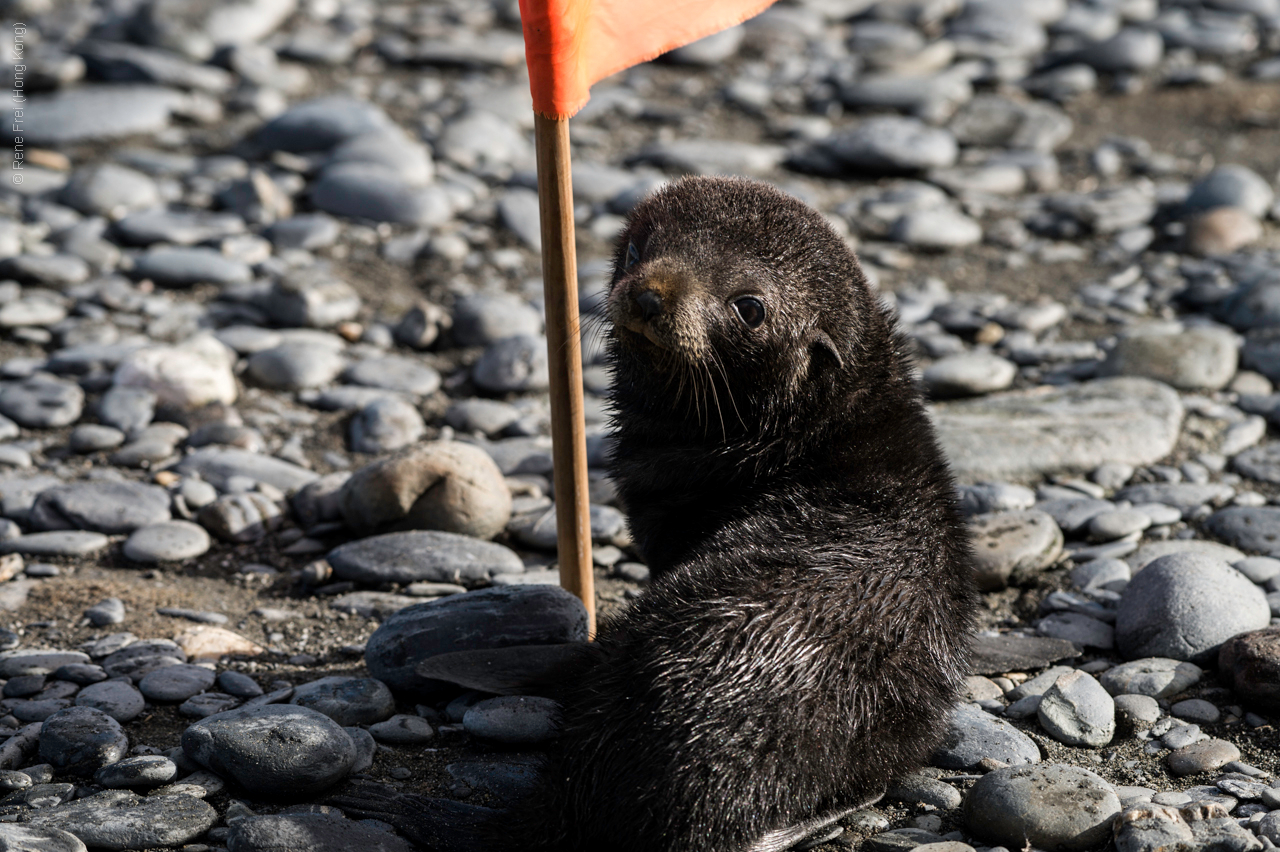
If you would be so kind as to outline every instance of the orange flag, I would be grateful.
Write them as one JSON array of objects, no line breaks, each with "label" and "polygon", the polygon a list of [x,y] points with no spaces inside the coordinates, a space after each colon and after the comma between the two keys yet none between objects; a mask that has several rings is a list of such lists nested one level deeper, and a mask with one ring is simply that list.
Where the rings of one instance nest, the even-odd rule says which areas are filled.
[{"label": "orange flag", "polygon": [[588,101],[590,84],[626,68],[654,58],[666,52],[746,20],[771,5],[774,0],[519,0],[534,110],[547,118],[564,119],[574,114]]}]

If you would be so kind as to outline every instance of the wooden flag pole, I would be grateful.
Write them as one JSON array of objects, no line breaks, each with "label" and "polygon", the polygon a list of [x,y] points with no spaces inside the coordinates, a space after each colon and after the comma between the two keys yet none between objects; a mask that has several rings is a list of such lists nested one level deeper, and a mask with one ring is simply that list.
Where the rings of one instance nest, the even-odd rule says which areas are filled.
[{"label": "wooden flag pole", "polygon": [[587,608],[589,635],[595,634],[595,608],[592,563],[576,259],[568,119],[551,119],[535,113],[535,132],[550,389],[559,572],[562,587],[579,597]]}]

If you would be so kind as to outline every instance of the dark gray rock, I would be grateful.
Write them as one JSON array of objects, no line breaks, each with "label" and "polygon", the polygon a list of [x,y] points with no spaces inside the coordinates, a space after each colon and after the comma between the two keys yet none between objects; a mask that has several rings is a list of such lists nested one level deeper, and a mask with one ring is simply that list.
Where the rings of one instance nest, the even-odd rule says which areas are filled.
[{"label": "dark gray rock", "polygon": [[867,119],[839,132],[824,143],[833,156],[850,169],[877,174],[912,172],[951,166],[957,160],[958,148],[955,137],[946,130],[930,127],[917,119],[894,116],[883,116]]},{"label": "dark gray rock", "polygon": [[88,685],[81,689],[75,697],[75,705],[99,710],[121,723],[127,723],[141,715],[145,708],[145,701],[142,694],[130,682],[114,679]]},{"label": "dark gray rock", "polygon": [[27,122],[14,132],[13,109],[0,112],[4,119],[2,125],[7,136],[22,135],[27,145],[61,145],[113,139],[162,130],[169,124],[171,114],[187,102],[186,96],[172,89],[143,85],[129,86],[114,85],[110,86],[83,86],[53,94],[34,97],[22,108]]},{"label": "dark gray rock", "polygon": [[416,530],[368,537],[342,545],[329,552],[327,558],[337,578],[372,584],[384,583],[487,581],[493,574],[523,571],[523,563],[515,552],[502,545],[448,532]]},{"label": "dark gray rock", "polygon": [[416,848],[403,838],[367,824],[350,820],[331,814],[282,814],[266,816],[252,816],[239,820],[232,825],[227,837],[228,852],[345,852],[356,849],[366,852],[412,852]]},{"label": "dark gray rock", "polygon": [[47,376],[36,376],[16,383],[4,385],[0,390],[0,413],[22,426],[29,428],[54,428],[69,425],[79,419],[83,409],[84,393],[77,384]]},{"label": "dark gray rock", "polygon": [[0,848],[8,852],[87,852],[87,847],[76,836],[57,827],[10,824],[0,824]]},{"label": "dark gray rock", "polygon": [[443,686],[440,682],[418,675],[415,669],[418,663],[438,654],[458,651],[532,644],[554,644],[585,641],[585,610],[577,598],[562,589],[552,586],[505,586],[447,597],[440,600],[407,607],[389,616],[367,641],[365,660],[371,674],[386,684],[394,691],[417,695],[438,692]]},{"label": "dark gray rock", "polygon": [[416,187],[408,185],[393,171],[379,164],[356,162],[344,162],[326,168],[321,177],[311,188],[311,201],[317,208],[336,215],[389,223],[427,227],[443,224],[453,215],[453,208],[448,195],[437,186]]},{"label": "dark gray rock", "polygon": [[250,268],[244,263],[227,257],[213,249],[198,247],[161,247],[151,249],[137,257],[132,272],[133,276],[140,279],[149,279],[159,286],[181,288],[203,283],[210,284],[227,285],[248,282],[252,276]]},{"label": "dark gray rock", "polygon": [[217,822],[217,812],[201,799],[186,795],[160,795],[143,798],[129,791],[106,791],[73,802],[37,811],[27,818],[27,824],[34,826],[54,826],[73,833],[91,847],[118,850],[179,846],[203,834]]},{"label": "dark gray rock", "polygon": [[177,776],[178,768],[174,762],[167,757],[160,755],[143,755],[127,758],[99,769],[94,777],[94,783],[110,789],[128,789],[157,787],[170,782]]},{"label": "dark gray rock", "polygon": [[463,725],[467,732],[478,738],[510,745],[531,745],[545,742],[555,737],[559,730],[560,704],[552,699],[538,696],[500,696],[475,703],[463,716]]},{"label": "dark gray rock", "polygon": [[319,98],[295,105],[263,126],[254,137],[254,143],[268,150],[282,150],[295,152],[328,150],[350,139],[370,133],[386,131],[395,127],[384,112],[372,103],[352,97],[333,96]]},{"label": "dark gray rock", "polygon": [[170,495],[162,488],[135,482],[85,481],[45,489],[38,495],[28,516],[28,521],[35,530],[88,530],[111,534],[129,533],[140,527],[170,520]]},{"label": "dark gray rock", "polygon": [[58,771],[73,776],[90,776],[101,767],[122,759],[128,751],[128,738],[118,722],[102,711],[89,707],[75,706],[61,710],[46,718],[40,732],[39,755],[41,760],[48,763]]},{"label": "dark gray rock", "polygon": [[1251,507],[1233,506],[1219,510],[1208,518],[1206,525],[1212,533],[1232,545],[1247,551],[1258,551],[1271,554],[1280,554],[1280,507]]},{"label": "dark gray rock", "polygon": [[1093,772],[1073,766],[1046,765],[1029,767],[1013,766],[992,771],[975,783],[964,803],[965,827],[981,838],[1013,848],[1026,844],[1043,849],[1071,852],[1091,848],[1109,838],[1112,819],[1121,812],[1120,801],[1109,784]]},{"label": "dark gray rock", "polygon": [[[527,335],[517,335],[500,340],[490,345],[472,367],[473,379],[478,387],[485,391],[498,394],[543,391],[549,387],[547,343],[543,338]],[[4,401],[0,395],[0,405]]]},{"label": "dark gray rock", "polygon": [[216,676],[213,670],[200,666],[185,664],[180,664],[157,669],[144,676],[138,684],[138,690],[147,698],[155,702],[178,703],[206,690],[213,685]]},{"label": "dark gray rock", "polygon": [[318,474],[294,464],[277,458],[230,447],[210,447],[198,450],[186,456],[175,468],[178,473],[189,476],[195,474],[222,491],[228,491],[228,481],[233,477],[241,477],[270,485],[287,493],[294,491],[319,478]]},{"label": "dark gray rock", "polygon": [[992,758],[1012,766],[1040,762],[1040,751],[1034,742],[1010,723],[990,715],[976,705],[964,704],[958,706],[952,711],[943,740],[930,757],[931,765],[956,770],[971,770],[984,758]]},{"label": "dark gray rock", "polygon": [[188,758],[255,794],[301,798],[331,787],[347,775],[356,759],[355,747],[349,735],[329,717],[308,708],[285,705],[268,705],[236,709],[206,717],[192,724],[182,735],[182,747]]},{"label": "dark gray rock", "polygon": [[309,708],[322,713],[344,727],[377,723],[389,718],[395,712],[395,700],[387,686],[374,678],[360,678],[332,676],[295,687],[294,693],[289,703]]}]

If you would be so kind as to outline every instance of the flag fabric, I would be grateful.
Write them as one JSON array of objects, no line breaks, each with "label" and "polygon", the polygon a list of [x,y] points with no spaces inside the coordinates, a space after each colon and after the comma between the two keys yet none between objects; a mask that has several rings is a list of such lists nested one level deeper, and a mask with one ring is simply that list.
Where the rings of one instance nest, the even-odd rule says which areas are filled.
[{"label": "flag fabric", "polygon": [[587,102],[591,84],[626,68],[654,58],[670,50],[735,25],[765,10],[774,0],[519,0],[534,109],[546,118],[563,119],[575,114]]}]

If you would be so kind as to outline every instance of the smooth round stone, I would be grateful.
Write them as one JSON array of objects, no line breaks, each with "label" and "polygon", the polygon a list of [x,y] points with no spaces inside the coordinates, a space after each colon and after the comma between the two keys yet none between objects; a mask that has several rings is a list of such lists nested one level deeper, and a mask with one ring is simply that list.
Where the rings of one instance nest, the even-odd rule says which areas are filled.
[{"label": "smooth round stone", "polygon": [[104,669],[111,677],[129,676],[136,683],[150,671],[167,666],[187,663],[187,656],[176,643],[168,640],[144,640],[132,642],[111,654],[100,662]]},{"label": "smooth round stone", "polygon": [[290,703],[314,709],[344,726],[366,725],[387,720],[395,711],[395,700],[387,686],[374,678],[357,678],[334,676],[296,686]]},{"label": "smooth round stone", "polygon": [[1275,193],[1268,181],[1249,168],[1235,164],[1224,164],[1217,167],[1194,185],[1184,204],[1185,209],[1204,211],[1220,208],[1238,208],[1257,218],[1265,217],[1275,199]]},{"label": "smooth round stone", "polygon": [[343,162],[328,166],[311,188],[311,201],[318,209],[340,216],[383,222],[424,227],[439,225],[449,220],[453,214],[453,206],[447,193],[438,186],[409,186],[392,170],[380,164],[356,162]]},{"label": "smooth round stone", "polygon": [[1100,620],[1080,613],[1070,612],[1062,612],[1049,615],[1037,622],[1037,634],[1044,636],[1067,640],[1081,647],[1091,647],[1108,650],[1114,647],[1114,629],[1108,624]]},{"label": "smooth round stone", "polygon": [[1263,482],[1280,483],[1280,442],[1255,446],[1243,451],[1232,459],[1232,465],[1235,470],[1249,478]]},{"label": "smooth round stone", "polygon": [[348,525],[359,531],[371,530],[390,524],[417,529],[441,530],[488,540],[502,531],[510,519],[512,500],[501,471],[484,450],[460,442],[436,441],[422,444],[405,453],[367,465],[359,470],[342,484],[337,497],[342,515]]},{"label": "smooth round stone", "polygon": [[97,412],[99,419],[109,426],[128,434],[146,427],[152,420],[157,400],[157,393],[142,387],[132,387],[115,385],[104,393],[99,403]]},{"label": "smooth round stone", "polygon": [[350,139],[367,134],[385,132],[394,126],[384,112],[373,103],[350,96],[324,96],[295,105],[266,124],[255,133],[254,142],[265,149],[298,152],[328,150]]},{"label": "smooth round stone", "polygon": [[1145,377],[1187,390],[1217,390],[1226,386],[1236,373],[1238,348],[1235,334],[1228,329],[1209,326],[1182,328],[1177,323],[1153,323],[1123,333],[1099,369],[1099,376],[1129,375]]},{"label": "smooth round stone", "polygon": [[224,496],[200,510],[198,517],[200,524],[224,541],[241,543],[259,541],[280,525],[282,521],[282,511],[278,504],[263,494],[256,492],[243,492]]},{"label": "smooth round stone", "polygon": [[365,359],[354,364],[343,373],[344,382],[375,388],[380,388],[423,396],[433,393],[440,387],[441,377],[437,371],[416,360],[399,356],[388,356]]},{"label": "smooth round stone", "polygon": [[1012,725],[987,713],[976,705],[958,705],[951,713],[943,740],[928,760],[932,765],[955,770],[971,770],[987,757],[1012,765],[1035,763],[1040,762],[1040,752],[1034,741]]},{"label": "smooth round stone", "polygon": [[0,413],[26,428],[55,428],[72,424],[81,417],[84,401],[84,392],[76,383],[45,376],[36,376],[18,382],[4,385],[0,390]]},{"label": "smooth round stone", "polygon": [[331,814],[306,813],[247,817],[235,821],[231,826],[227,838],[227,848],[236,852],[346,852],[351,849],[366,852],[414,852],[415,848],[411,843],[369,821],[356,821]]},{"label": "smooth round stone", "polygon": [[923,377],[925,386],[932,395],[949,397],[978,395],[1006,389],[1017,375],[1017,367],[1012,362],[988,352],[975,351],[948,356],[935,362],[924,370]]},{"label": "smooth round stone", "polygon": [[84,614],[94,626],[99,627],[122,623],[126,614],[126,610],[122,601],[118,598],[108,598],[85,610]]},{"label": "smooth round stone", "polygon": [[145,708],[145,701],[142,694],[129,682],[121,680],[108,680],[86,686],[78,692],[74,701],[77,706],[90,707],[101,711],[121,723],[126,723],[140,716]]},{"label": "smooth round stone", "polygon": [[425,434],[426,428],[423,419],[416,406],[397,397],[388,396],[376,399],[361,408],[352,419],[349,428],[351,449],[356,452],[375,454],[395,451],[413,445]]},{"label": "smooth round stone", "polygon": [[1122,655],[1129,659],[1156,656],[1202,663],[1213,658],[1222,643],[1236,634],[1265,627],[1270,623],[1270,609],[1263,591],[1224,561],[1193,554],[1173,554],[1153,561],[1133,578],[1122,594],[1117,610],[1116,641]]},{"label": "smooth round stone", "polygon": [[177,777],[178,766],[167,757],[159,755],[144,755],[124,759],[118,762],[101,768],[95,773],[94,782],[99,785],[110,789],[131,788],[150,788],[169,783]]},{"label": "smooth round stone", "polygon": [[395,745],[415,745],[425,743],[433,739],[436,734],[428,721],[417,716],[398,714],[378,723],[369,726],[369,731],[377,742]]},{"label": "smooth round stone", "polygon": [[[1172,540],[1152,542],[1144,545],[1135,552],[1124,558],[1135,575],[1157,559],[1174,554],[1194,554],[1221,560],[1230,564],[1245,557],[1244,553],[1231,547],[1210,541],[1191,539],[1176,539]],[[1142,510],[1150,513],[1150,506]]]},{"label": "smooth round stone", "polygon": [[1146,529],[1152,524],[1151,518],[1143,512],[1131,509],[1123,509],[1099,513],[1090,520],[1088,526],[1089,540],[1103,542],[1112,541]]},{"label": "smooth round stone", "polygon": [[39,759],[55,767],[56,771],[79,777],[92,775],[99,767],[121,760],[128,751],[128,739],[118,722],[102,711],[90,707],[76,706],[58,711],[44,720],[39,739]]},{"label": "smooth round stone", "polygon": [[1109,784],[1093,772],[1072,765],[1014,766],[995,770],[979,779],[966,797],[963,809],[966,827],[979,837],[1014,849],[1027,845],[1043,849],[1071,852],[1088,849],[1108,839],[1113,818],[1121,812],[1120,801]]},{"label": "smooth round stone", "polygon": [[1230,254],[1261,239],[1264,233],[1261,222],[1246,211],[1231,207],[1220,207],[1194,215],[1187,221],[1184,240],[1187,252],[1202,257],[1212,257]]},{"label": "smooth round stone", "polygon": [[278,458],[231,447],[208,447],[189,454],[176,466],[175,471],[185,476],[196,476],[223,492],[232,490],[231,483],[237,480],[246,480],[263,483],[287,493],[300,489],[320,477],[315,472]]},{"label": "smooth round stone", "polygon": [[1160,504],[1178,509],[1182,514],[1191,511],[1202,505],[1223,502],[1234,496],[1234,489],[1221,483],[1184,483],[1147,483],[1125,487],[1116,493],[1115,498],[1135,504],[1133,508],[1151,515],[1154,523],[1172,523],[1179,519],[1171,515],[1167,518],[1154,516],[1154,509],[1146,509],[1144,504]]},{"label": "smooth round stone", "polygon": [[35,255],[25,254],[0,261],[0,274],[19,281],[56,288],[67,287],[82,283],[90,276],[91,268],[86,261],[77,256],[59,253],[50,255]]},{"label": "smooth round stone", "polygon": [[221,693],[211,692],[196,694],[180,704],[178,710],[181,715],[190,718],[204,718],[236,708],[242,703],[239,698]]},{"label": "smooth round stone", "polygon": [[125,440],[125,433],[113,427],[94,424],[80,424],[72,432],[69,439],[69,446],[73,452],[86,454],[114,449],[122,445]]},{"label": "smooth round stone", "polygon": [[341,352],[326,344],[315,342],[290,341],[260,352],[250,357],[247,365],[247,374],[258,383],[269,388],[281,390],[299,390],[324,385],[334,380],[345,366],[345,360]]},{"label": "smooth round stone", "polygon": [[353,287],[324,266],[314,266],[290,271],[273,284],[264,301],[264,307],[269,317],[277,323],[287,326],[327,328],[355,317],[361,308],[361,299]]},{"label": "smooth round stone", "polygon": [[1117,73],[1136,72],[1148,70],[1158,65],[1164,54],[1164,41],[1159,33],[1143,28],[1127,27],[1109,39],[1092,45],[1081,52],[1078,59],[1100,71]]},{"label": "smooth round stone", "polygon": [[395,341],[414,349],[425,350],[433,345],[451,324],[451,317],[438,305],[422,300],[407,311],[394,326],[392,332]]},{"label": "smooth round stone", "polygon": [[336,219],[323,213],[311,213],[296,216],[276,222],[264,231],[264,235],[279,249],[296,249],[313,250],[330,246],[339,238],[341,227]]},{"label": "smooth round stone", "polygon": [[851,169],[877,174],[887,174],[918,171],[934,168],[948,167],[954,164],[958,155],[958,146],[955,137],[949,131],[930,127],[917,119],[894,116],[882,116],[870,118],[838,132],[826,141],[826,146],[834,156]]},{"label": "smooth round stone", "polygon": [[1003,588],[1014,575],[1031,575],[1054,563],[1061,553],[1063,542],[1062,532],[1051,516],[1036,510],[980,515],[970,519],[975,559],[975,580],[981,590],[990,591]]},{"label": "smooth round stone", "polygon": [[1199,681],[1203,675],[1203,669],[1191,663],[1167,658],[1146,658],[1132,661],[1115,666],[1100,674],[1099,679],[1104,688],[1114,696],[1133,694],[1159,698],[1163,698],[1181,693]]},{"label": "smooth round stone", "polygon": [[1038,706],[1037,713],[1041,725],[1054,738],[1068,745],[1097,748],[1111,743],[1115,730],[1115,711],[1113,699],[1097,681],[1086,673],[1077,670],[1059,677],[1044,694]]},{"label": "smooth round stone", "polygon": [[523,563],[515,552],[502,545],[442,531],[408,531],[373,536],[350,542],[333,549],[326,557],[337,579],[373,584],[393,583],[486,581],[494,574],[522,572]]},{"label": "smooth round stone", "polygon": [[67,314],[66,308],[56,302],[43,298],[23,299],[0,306],[0,327],[9,328],[17,328],[41,326],[51,326],[60,322],[66,318]]},{"label": "smooth round stone", "polygon": [[[441,682],[417,675],[416,666],[422,661],[441,653],[523,645],[539,645],[586,641],[586,610],[575,596],[555,586],[500,586],[406,607],[386,617],[365,645],[365,662],[371,674],[397,692],[426,696],[443,688]],[[495,624],[503,625],[501,631],[493,630]]]},{"label": "smooth round stone", "polygon": [[209,334],[200,334],[176,346],[149,346],[133,351],[122,359],[113,376],[117,389],[129,388],[152,393],[150,401],[144,395],[120,403],[130,409],[111,423],[131,433],[149,423],[157,401],[186,411],[212,403],[230,404],[235,401],[238,392],[232,368],[235,361],[234,352]]},{"label": "smooth round stone", "polygon": [[47,675],[65,665],[88,664],[91,660],[86,654],[74,651],[10,650],[0,653],[0,677],[7,679],[29,675]]},{"label": "smooth round stone", "polygon": [[[904,215],[895,222],[890,231],[890,239],[914,247],[928,249],[949,249],[975,245],[982,241],[983,231],[979,223],[960,211],[949,206],[913,211]],[[1005,389],[1011,382],[1017,368],[1010,364],[1011,374],[1008,381],[990,390]]]},{"label": "smooth round stone", "polygon": [[1036,502],[1035,493],[1030,489],[1023,486],[1006,483],[983,483],[974,485],[963,484],[956,487],[962,513],[967,516],[1003,512],[1012,512],[1031,508]]},{"label": "smooth round stone", "polygon": [[182,288],[200,284],[230,285],[248,282],[253,277],[250,267],[242,262],[226,257],[219,252],[210,248],[178,246],[150,249],[136,258],[132,274],[135,278],[152,280],[155,284],[166,287]]},{"label": "smooth round stone", "polygon": [[105,672],[100,666],[88,664],[73,664],[61,666],[53,672],[53,678],[84,686],[91,685],[106,680],[107,676]]},{"label": "smooth round stone", "polygon": [[1127,583],[1131,577],[1131,569],[1127,563],[1119,559],[1104,559],[1091,560],[1072,569],[1071,576],[1071,581],[1077,588],[1086,589],[1104,587],[1109,583],[1118,582]]},{"label": "smooth round stone", "polygon": [[509,337],[517,336],[536,337],[541,333],[543,325],[541,314],[525,300],[514,294],[502,292],[469,295],[458,299],[453,310],[452,338],[455,344],[461,346],[487,346]]},{"label": "smooth round stone", "polygon": [[105,163],[76,170],[60,194],[60,202],[87,215],[118,218],[128,211],[152,207],[160,203],[159,191],[154,181],[146,175],[133,169],[113,163]]},{"label": "smooth round stone", "polygon": [[199,525],[185,520],[171,520],[138,528],[132,533],[123,546],[124,556],[133,561],[147,563],[166,561],[178,561],[203,555],[212,546],[209,534]]},{"label": "smooth round stone", "polygon": [[196,665],[183,664],[160,668],[149,673],[139,682],[138,689],[148,699],[159,702],[178,703],[206,690],[213,685],[216,675],[212,670]]},{"label": "smooth round stone", "polygon": [[1159,719],[1162,711],[1156,699],[1147,695],[1121,694],[1114,697],[1117,725],[1124,731],[1134,731],[1147,729]]},{"label": "smooth round stone", "polygon": [[477,738],[513,745],[527,745],[545,742],[555,737],[559,730],[560,704],[552,699],[536,696],[502,696],[478,702],[467,710],[463,718],[463,724],[466,731]]},{"label": "smooth round stone", "polygon": [[43,827],[14,824],[0,824],[0,848],[8,852],[87,852],[87,848],[79,838],[61,829],[50,826]]},{"label": "smooth round stone", "polygon": [[547,390],[549,381],[546,339],[529,335],[519,335],[500,340],[490,345],[473,366],[473,380],[480,389],[493,393],[532,392]]},{"label": "smooth round stone", "polygon": [[140,797],[129,791],[110,790],[33,813],[28,820],[29,825],[51,825],[70,831],[91,847],[121,850],[163,848],[179,846],[203,834],[217,822],[217,812],[201,799],[187,795],[175,795]]},{"label": "smooth round stone", "polygon": [[218,674],[216,682],[218,687],[224,692],[237,697],[247,699],[263,695],[263,690],[253,678],[242,673],[230,670],[226,670]]},{"label": "smooth round stone", "polygon": [[186,755],[197,763],[255,794],[299,798],[311,795],[332,786],[347,775],[355,761],[356,751],[350,736],[330,718],[310,708],[290,705],[268,705],[240,708],[209,716],[192,724],[182,733],[182,746]]},{"label": "smooth round stone", "polygon": [[459,432],[466,433],[481,432],[489,437],[498,434],[517,421],[523,416],[520,410],[505,402],[478,398],[456,400],[445,412],[445,423]]},{"label": "smooth round stone", "polygon": [[1204,724],[1211,724],[1217,722],[1221,716],[1221,711],[1213,704],[1202,699],[1187,699],[1173,704],[1170,709],[1170,714],[1177,718],[1192,722]]},{"label": "smooth round stone", "polygon": [[131,245],[148,246],[157,243],[169,243],[179,245],[194,245],[245,232],[245,221],[236,214],[201,210],[183,211],[155,208],[128,214],[114,224],[115,234],[124,242]]},{"label": "smooth round stone", "polygon": [[1241,754],[1238,748],[1230,742],[1216,739],[1208,739],[1179,748],[1168,755],[1167,766],[1174,775],[1181,776],[1216,770],[1227,763],[1239,759]]},{"label": "smooth round stone", "polygon": [[111,543],[109,538],[101,533],[88,531],[71,530],[33,533],[25,535],[19,538],[0,542],[0,553],[19,553],[30,556],[85,556],[94,554],[106,549]]},{"label": "smooth round stone", "polygon": [[1231,506],[1216,512],[1207,519],[1206,524],[1211,532],[1235,546],[1245,550],[1271,552],[1280,554],[1280,508]]},{"label": "smooth round stone", "polygon": [[1219,670],[1224,681],[1243,699],[1271,712],[1280,707],[1280,629],[1268,628],[1235,636],[1223,644],[1218,657]]},{"label": "smooth round stone", "polygon": [[28,516],[28,521],[36,530],[87,530],[110,534],[130,533],[139,527],[170,520],[170,495],[161,487],[134,482],[85,481],[46,489],[37,496]]},{"label": "smooth round stone", "polygon": [[1239,571],[1256,584],[1263,584],[1280,575],[1280,559],[1269,557],[1250,557],[1232,563],[1232,567]]},{"label": "smooth round stone", "polygon": [[932,806],[940,810],[950,810],[960,806],[963,800],[959,790],[949,784],[919,773],[915,773],[899,779],[886,795],[888,798],[910,803],[919,803]]}]

